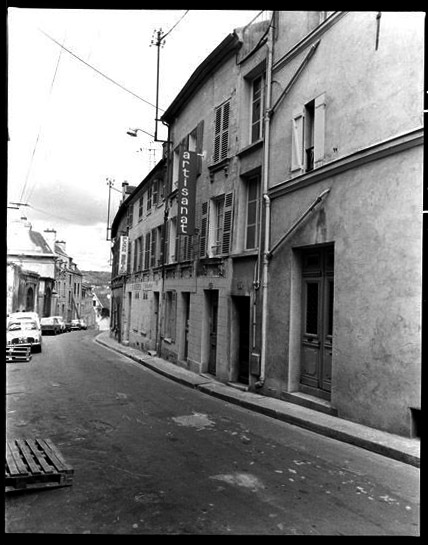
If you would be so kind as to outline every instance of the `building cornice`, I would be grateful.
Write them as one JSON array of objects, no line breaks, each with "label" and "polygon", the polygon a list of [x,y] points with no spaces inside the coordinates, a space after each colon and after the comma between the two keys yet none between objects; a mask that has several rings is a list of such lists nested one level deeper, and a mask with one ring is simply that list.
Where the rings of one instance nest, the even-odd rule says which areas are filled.
[{"label": "building cornice", "polygon": [[284,181],[277,184],[269,189],[269,197],[273,199],[293,191],[310,185],[331,177],[336,176],[341,173],[380,159],[423,144],[424,138],[424,129],[421,127],[396,136],[392,138],[356,151],[346,156],[330,162],[305,174]]}]

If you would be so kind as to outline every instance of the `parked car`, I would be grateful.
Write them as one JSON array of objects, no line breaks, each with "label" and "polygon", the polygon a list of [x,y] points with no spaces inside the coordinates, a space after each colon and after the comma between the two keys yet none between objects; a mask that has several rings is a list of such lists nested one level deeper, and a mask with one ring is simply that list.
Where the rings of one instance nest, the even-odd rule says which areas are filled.
[{"label": "parked car", "polygon": [[58,321],[60,325],[60,332],[63,333],[67,331],[66,326],[66,324],[62,316],[55,316],[52,318],[56,318]]},{"label": "parked car", "polygon": [[80,330],[81,328],[80,320],[78,319],[74,319],[72,320],[71,321],[71,330]]},{"label": "parked car", "polygon": [[15,345],[24,346],[30,346],[32,351],[42,352],[42,333],[39,324],[34,320],[24,319],[22,320],[9,320],[7,326],[7,346]]},{"label": "parked car", "polygon": [[87,328],[87,325],[85,320],[83,319],[78,320],[80,321],[80,328],[84,330],[88,329]]},{"label": "parked car", "polygon": [[7,321],[14,320],[26,320],[35,321],[40,329],[40,318],[38,313],[34,312],[17,311],[19,312],[14,312],[9,314],[7,318]]},{"label": "parked car", "polygon": [[53,317],[45,317],[41,319],[41,326],[42,334],[49,333],[55,335],[61,332],[61,326],[57,318]]},{"label": "parked car", "polygon": [[67,332],[71,331],[72,327],[71,329],[71,321],[66,321],[65,324],[66,330]]}]

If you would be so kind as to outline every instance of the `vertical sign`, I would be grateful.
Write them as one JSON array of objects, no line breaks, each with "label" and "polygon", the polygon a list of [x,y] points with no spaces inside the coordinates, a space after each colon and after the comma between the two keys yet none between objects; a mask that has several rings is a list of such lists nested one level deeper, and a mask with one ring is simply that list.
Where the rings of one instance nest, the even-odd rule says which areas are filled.
[{"label": "vertical sign", "polygon": [[127,270],[128,247],[129,241],[128,237],[126,236],[122,236],[120,237],[119,260],[119,267],[118,274],[126,274]]},{"label": "vertical sign", "polygon": [[177,217],[177,235],[193,235],[195,227],[195,208],[196,186],[197,160],[197,156],[196,152],[185,150],[181,150],[179,158],[179,172],[178,185],[177,204],[178,208]]}]

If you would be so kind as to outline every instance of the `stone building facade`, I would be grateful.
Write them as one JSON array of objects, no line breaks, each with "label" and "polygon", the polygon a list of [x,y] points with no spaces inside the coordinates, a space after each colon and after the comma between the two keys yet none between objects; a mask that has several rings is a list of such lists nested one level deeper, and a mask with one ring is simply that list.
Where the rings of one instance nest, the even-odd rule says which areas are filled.
[{"label": "stone building facade", "polygon": [[[219,380],[404,436],[418,435],[420,427],[421,218],[419,205],[422,176],[423,16],[417,13],[282,11],[267,14],[247,27],[235,30],[202,62],[161,118],[170,131],[163,161],[124,199],[113,224],[112,333],[121,341],[156,353],[196,372],[214,374]],[[178,185],[183,151],[196,154],[195,230],[192,235],[177,235],[181,219]],[[157,189],[156,208],[147,214],[155,180]],[[125,267],[119,272],[122,252]]]}]

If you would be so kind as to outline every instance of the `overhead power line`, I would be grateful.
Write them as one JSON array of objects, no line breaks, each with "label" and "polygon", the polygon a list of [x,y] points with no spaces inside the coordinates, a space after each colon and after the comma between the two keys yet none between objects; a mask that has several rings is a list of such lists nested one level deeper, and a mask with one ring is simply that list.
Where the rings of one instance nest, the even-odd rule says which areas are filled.
[{"label": "overhead power line", "polygon": [[173,26],[173,27],[162,36],[162,40],[166,38],[166,36],[170,34],[176,27],[187,14],[189,11],[190,10],[186,10],[184,14],[181,17]]},{"label": "overhead power line", "polygon": [[[132,91],[128,89],[105,74],[84,60],[72,51],[64,46],[44,31],[41,29],[38,30],[45,35],[49,39],[55,43],[60,47],[66,51],[75,58],[87,66],[112,83],[133,96],[138,99],[155,108],[156,106],[147,100],[141,97]],[[159,108],[163,111],[163,109]]]},{"label": "overhead power line", "polygon": [[[26,178],[21,192],[20,201],[24,200],[23,198],[28,182],[34,158],[38,144],[42,128],[42,123],[39,128],[39,129],[35,143],[27,172]],[[56,65],[49,92],[49,98],[50,98],[56,78],[61,58],[62,52],[62,48],[59,53]],[[26,200],[29,200],[31,194],[35,187],[33,186]],[[65,41],[65,36],[64,39]]]}]

